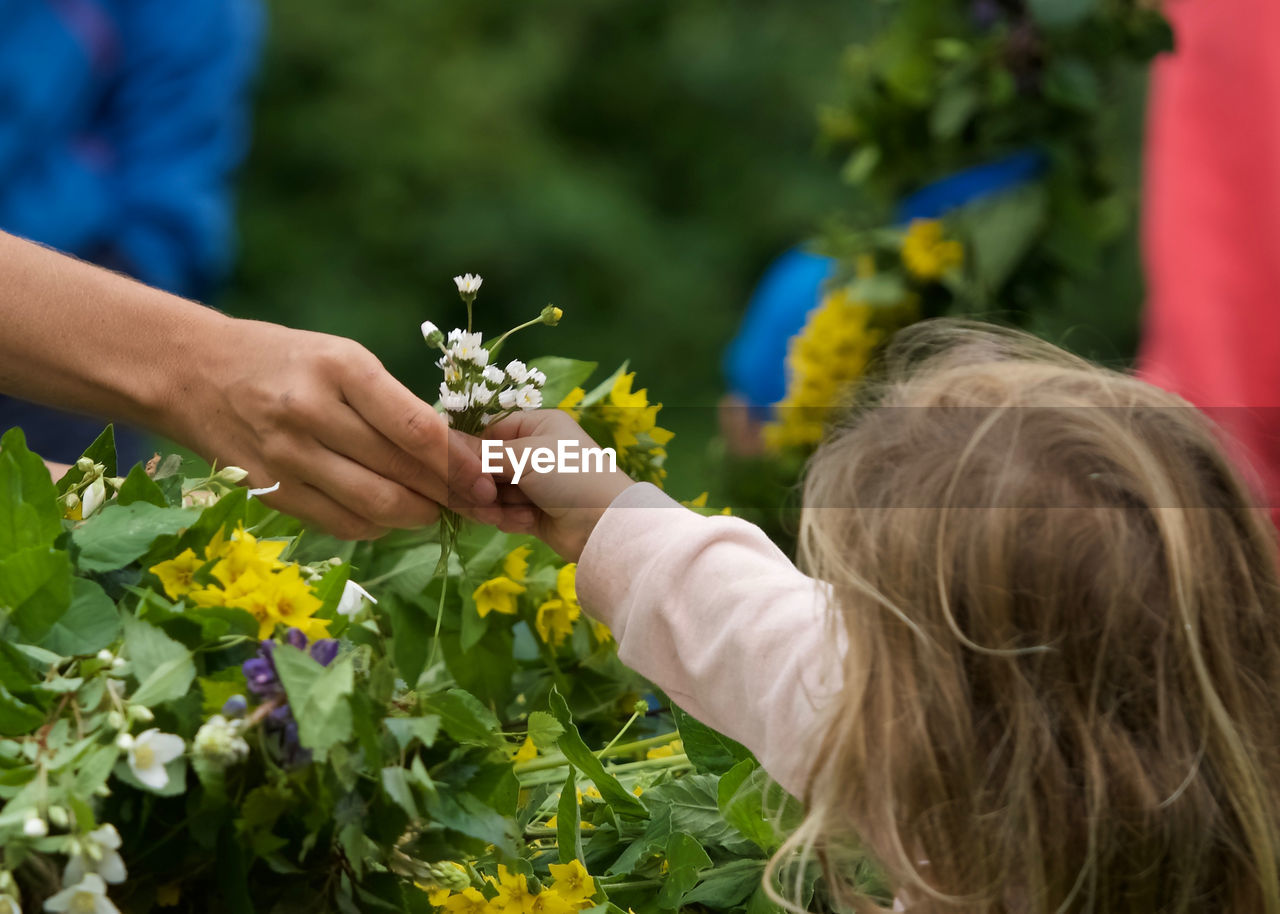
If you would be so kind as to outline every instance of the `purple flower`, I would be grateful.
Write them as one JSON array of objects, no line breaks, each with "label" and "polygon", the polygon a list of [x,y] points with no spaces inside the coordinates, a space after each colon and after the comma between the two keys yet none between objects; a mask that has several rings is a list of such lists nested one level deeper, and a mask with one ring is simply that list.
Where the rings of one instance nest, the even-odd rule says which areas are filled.
[{"label": "purple flower", "polygon": [[245,714],[247,710],[247,702],[244,696],[240,695],[232,695],[223,705],[221,711],[222,715],[228,719],[235,719],[242,718]]},{"label": "purple flower", "polygon": [[329,666],[339,653],[340,643],[335,639],[320,639],[312,644],[309,652],[311,657],[323,666]]},{"label": "purple flower", "polygon": [[307,636],[297,628],[290,628],[286,634],[286,642],[298,650],[305,650],[308,642]]},{"label": "purple flower", "polygon": [[283,694],[283,687],[279,680],[273,659],[274,643],[269,641],[261,642],[257,655],[245,661],[242,665],[242,671],[246,678],[249,691],[260,700],[264,701]]}]

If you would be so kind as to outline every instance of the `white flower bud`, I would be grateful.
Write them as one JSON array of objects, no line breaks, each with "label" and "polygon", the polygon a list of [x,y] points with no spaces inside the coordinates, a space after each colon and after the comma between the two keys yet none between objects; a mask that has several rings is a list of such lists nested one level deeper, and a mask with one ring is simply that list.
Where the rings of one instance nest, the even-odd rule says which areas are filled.
[{"label": "white flower bud", "polygon": [[96,656],[98,660],[106,663],[110,663],[114,661],[115,657],[114,653],[109,650],[104,648],[98,652]]},{"label": "white flower bud", "polygon": [[229,766],[243,760],[249,753],[249,747],[245,740],[239,736],[239,728],[221,715],[214,715],[198,731],[193,741],[192,746],[196,754],[213,764],[223,767]]},{"label": "white flower bud", "polygon": [[67,810],[63,807],[54,805],[49,807],[48,812],[48,821],[59,828],[66,828],[69,822],[69,815]]},{"label": "white flower bud", "polygon": [[116,656],[112,662],[113,669],[120,669],[125,666],[126,662],[124,658]]},{"label": "white flower bud", "polygon": [[78,458],[75,465],[77,469],[84,473],[90,472],[94,467],[94,463],[92,459],[86,456]]},{"label": "white flower bud", "polygon": [[47,822],[42,818],[33,814],[28,817],[24,822],[23,831],[26,836],[30,838],[42,838],[47,836],[49,830]]},{"label": "white flower bud", "polygon": [[115,743],[117,747],[123,751],[127,751],[133,747],[134,739],[130,733],[122,733],[117,736]]},{"label": "white flower bud", "polygon": [[248,473],[246,469],[233,465],[229,465],[222,468],[214,475],[213,480],[221,482],[230,485],[235,485],[241,482],[247,477]]},{"label": "white flower bud", "polygon": [[106,488],[103,479],[99,476],[84,490],[82,516],[86,519],[99,509],[106,499]]},{"label": "white flower bud", "polygon": [[123,729],[126,725],[126,720],[124,715],[120,711],[113,710],[108,713],[108,725],[117,730]]},{"label": "white flower bud", "polygon": [[432,347],[442,347],[444,340],[444,334],[434,323],[429,321],[423,321],[420,328],[424,339],[427,344]]},{"label": "white flower bud", "polygon": [[147,723],[154,720],[154,714],[147,706],[134,704],[128,708],[128,715],[131,720]]}]

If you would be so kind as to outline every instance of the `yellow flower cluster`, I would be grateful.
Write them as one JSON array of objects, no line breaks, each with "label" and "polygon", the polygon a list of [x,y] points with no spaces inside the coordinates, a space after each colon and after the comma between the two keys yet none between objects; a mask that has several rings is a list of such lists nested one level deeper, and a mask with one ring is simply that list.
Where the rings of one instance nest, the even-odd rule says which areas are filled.
[{"label": "yellow flower cluster", "polygon": [[964,248],[960,241],[945,238],[943,224],[937,220],[918,219],[911,222],[903,239],[901,253],[903,264],[909,273],[917,279],[929,282],[936,281],[952,270],[961,266],[964,261]]},{"label": "yellow flower cluster", "polygon": [[[151,567],[149,571],[161,581],[167,595],[174,600],[183,598],[200,607],[219,606],[242,609],[253,615],[259,624],[258,639],[268,639],[278,624],[297,628],[311,640],[327,636],[329,621],[314,617],[323,604],[314,594],[299,565],[279,560],[287,542],[259,540],[240,527],[228,537],[220,530],[205,548],[201,558],[190,547],[174,558]],[[197,573],[208,566],[212,581],[206,584],[197,580]]]},{"label": "yellow flower cluster", "polygon": [[[582,614],[576,591],[576,564],[571,563],[561,567],[557,573],[555,591],[537,608],[534,619],[534,626],[542,641],[558,649],[572,633],[574,624]],[[504,560],[501,574],[480,584],[473,592],[477,612],[482,618],[493,612],[505,615],[516,615],[519,608],[519,596],[527,591],[528,561],[532,549],[522,545],[509,553]],[[591,626],[597,641],[602,644],[611,640],[612,636],[606,625],[592,621]],[[522,747],[521,752],[528,752],[528,747]]]},{"label": "yellow flower cluster", "polygon": [[473,886],[458,892],[441,889],[432,891],[428,898],[431,904],[451,914],[568,914],[594,906],[595,882],[581,862],[574,860],[567,864],[550,864],[552,884],[534,893],[525,874],[511,872],[506,866],[499,865],[497,878],[485,877],[493,892],[492,898]]},{"label": "yellow flower cluster", "polygon": [[875,308],[852,297],[847,288],[841,287],[830,292],[810,315],[804,330],[791,340],[787,359],[788,387],[786,397],[776,406],[776,419],[764,428],[765,443],[773,451],[813,448],[821,441],[827,419],[846,394],[848,388],[864,374],[873,351],[886,335],[885,330],[872,324]]},{"label": "yellow flower cluster", "polygon": [[594,418],[608,426],[612,434],[619,468],[635,479],[661,485],[667,474],[663,465],[667,456],[666,447],[675,434],[657,425],[657,416],[663,405],[649,403],[646,389],[632,390],[635,372],[621,373],[615,380],[609,393],[601,402],[585,407],[580,406],[586,395],[582,388],[575,388],[557,405],[576,419]]}]

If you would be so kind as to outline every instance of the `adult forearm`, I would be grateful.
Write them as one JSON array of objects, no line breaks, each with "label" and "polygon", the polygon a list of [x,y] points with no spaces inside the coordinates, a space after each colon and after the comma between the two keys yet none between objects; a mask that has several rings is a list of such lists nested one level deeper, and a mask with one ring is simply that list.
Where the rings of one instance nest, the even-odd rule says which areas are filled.
[{"label": "adult forearm", "polygon": [[62,408],[117,418],[173,435],[178,402],[198,383],[196,367],[202,354],[221,335],[229,332],[234,321],[212,310],[0,232],[0,382],[0,392]]}]

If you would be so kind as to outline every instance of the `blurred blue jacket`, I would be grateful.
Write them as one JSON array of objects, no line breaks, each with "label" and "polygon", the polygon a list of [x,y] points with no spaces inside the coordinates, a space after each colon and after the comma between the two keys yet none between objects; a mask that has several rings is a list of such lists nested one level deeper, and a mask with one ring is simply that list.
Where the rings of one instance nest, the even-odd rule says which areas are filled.
[{"label": "blurred blue jacket", "polygon": [[248,135],[248,90],[258,56],[263,16],[256,0],[0,0],[0,228],[132,275],[148,283],[187,296],[206,296],[229,269],[232,243],[230,177],[245,154]]},{"label": "blurred blue jacket", "polygon": [[[258,0],[0,0],[0,229],[120,271],[177,294],[199,298],[209,295],[228,272],[232,254],[231,177],[246,152],[249,134],[249,89],[259,56],[263,19]],[[22,426],[33,449],[51,459],[72,462],[99,432],[102,424],[0,396],[0,429]],[[146,456],[142,439],[134,432],[116,428],[123,466]]]}]

